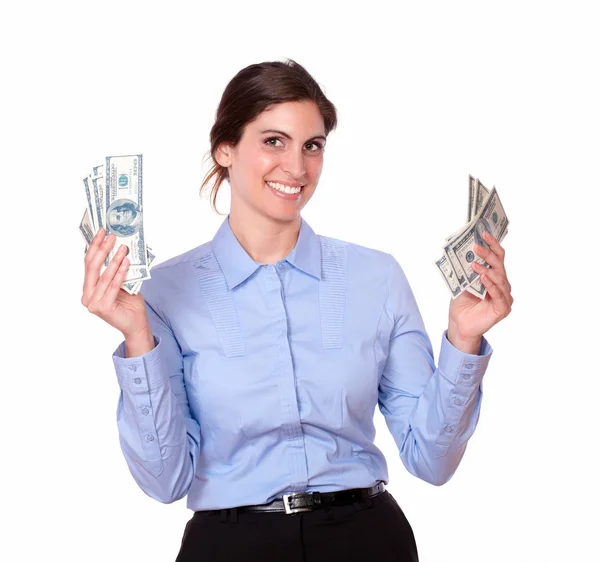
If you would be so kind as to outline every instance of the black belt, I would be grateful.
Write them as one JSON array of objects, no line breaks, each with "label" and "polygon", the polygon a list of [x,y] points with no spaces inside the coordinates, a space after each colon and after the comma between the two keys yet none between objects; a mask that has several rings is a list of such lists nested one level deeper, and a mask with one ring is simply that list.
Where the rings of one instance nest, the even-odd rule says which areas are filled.
[{"label": "black belt", "polygon": [[237,511],[268,512],[284,512],[287,514],[310,511],[328,506],[346,505],[358,502],[367,497],[373,497],[385,492],[385,487],[383,482],[379,482],[376,486],[369,488],[359,488],[333,492],[301,492],[288,494],[284,494],[282,499],[276,499],[269,503],[265,504],[238,507]]}]

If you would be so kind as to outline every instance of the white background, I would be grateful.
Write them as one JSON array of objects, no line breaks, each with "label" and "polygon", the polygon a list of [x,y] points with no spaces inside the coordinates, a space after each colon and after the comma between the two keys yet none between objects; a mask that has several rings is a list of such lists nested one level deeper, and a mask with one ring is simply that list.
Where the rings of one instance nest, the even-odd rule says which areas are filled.
[{"label": "white background", "polygon": [[486,334],[495,351],[484,380],[484,401],[479,426],[453,479],[442,487],[430,486],[407,473],[379,412],[377,442],[389,460],[391,490],[414,528],[422,562],[471,561],[598,560],[598,346],[597,242],[600,136],[599,19],[590,2],[371,2],[298,2],[14,2],[0,13],[2,216],[1,462],[2,560],[174,561],[189,512],[184,501],[165,506],[144,495],[130,476],[119,447],[116,420],[118,387],[110,356],[121,336],[80,305],[84,244],[77,227],[86,204],[81,179],[108,154],[144,153],[146,233],[160,261],[210,240],[222,220],[198,194],[210,128],[223,89],[236,72],[251,63],[292,58],[307,68],[339,110],[339,128],[330,135],[319,189],[303,214],[316,232],[391,252],[400,260],[416,295],[437,356],[442,332],[446,326],[449,295],[434,265],[445,237],[465,222],[469,173],[498,188],[511,223],[505,243],[506,265],[515,300],[512,314]]}]

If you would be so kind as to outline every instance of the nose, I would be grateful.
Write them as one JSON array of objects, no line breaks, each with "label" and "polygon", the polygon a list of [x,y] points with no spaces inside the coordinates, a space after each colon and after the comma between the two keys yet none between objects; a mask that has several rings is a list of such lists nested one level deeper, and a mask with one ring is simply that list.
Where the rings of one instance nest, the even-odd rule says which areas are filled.
[{"label": "nose", "polygon": [[299,151],[293,150],[288,150],[281,164],[283,170],[295,179],[298,179],[305,174],[305,165],[304,156],[301,148]]}]

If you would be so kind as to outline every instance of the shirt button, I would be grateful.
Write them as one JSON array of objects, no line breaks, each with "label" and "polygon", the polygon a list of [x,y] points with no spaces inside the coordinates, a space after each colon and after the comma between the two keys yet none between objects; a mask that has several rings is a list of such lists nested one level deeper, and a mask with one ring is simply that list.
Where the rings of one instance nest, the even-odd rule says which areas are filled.
[{"label": "shirt button", "polygon": [[148,434],[146,435],[146,439],[148,442],[152,442],[154,440],[154,436],[150,434]]},{"label": "shirt button", "polygon": [[280,270],[284,269],[284,263],[281,262],[277,264],[277,268]]},{"label": "shirt button", "polygon": [[134,379],[134,383],[138,385],[141,384],[141,378],[137,377]]},{"label": "shirt button", "polygon": [[457,405],[461,405],[462,403],[462,401],[457,397],[456,396],[453,400],[454,404]]},{"label": "shirt button", "polygon": [[463,366],[468,369],[472,369],[474,366],[474,364],[472,363],[468,363]]},{"label": "shirt button", "polygon": [[471,378],[471,374],[467,373],[466,373],[462,375],[462,378],[465,380],[469,380]]},{"label": "shirt button", "polygon": [[143,407],[145,408],[142,408],[141,413],[145,416],[149,414],[149,409],[147,407]]},{"label": "shirt button", "polygon": [[134,364],[130,365],[129,364],[128,368],[130,371],[135,372],[137,370],[137,366]]},{"label": "shirt button", "polygon": [[445,428],[446,433],[452,433],[453,431],[453,430],[452,426],[448,425]]}]

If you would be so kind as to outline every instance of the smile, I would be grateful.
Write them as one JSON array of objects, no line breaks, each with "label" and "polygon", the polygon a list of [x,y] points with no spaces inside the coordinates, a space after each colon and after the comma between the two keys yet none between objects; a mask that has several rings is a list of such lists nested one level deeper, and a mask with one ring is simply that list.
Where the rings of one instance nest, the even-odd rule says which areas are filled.
[{"label": "smile", "polygon": [[301,192],[303,186],[293,187],[279,183],[271,181],[267,181],[269,182],[265,182],[270,188],[280,192],[281,193],[285,193],[289,195],[295,195]]}]

